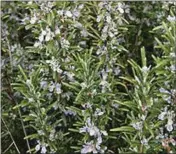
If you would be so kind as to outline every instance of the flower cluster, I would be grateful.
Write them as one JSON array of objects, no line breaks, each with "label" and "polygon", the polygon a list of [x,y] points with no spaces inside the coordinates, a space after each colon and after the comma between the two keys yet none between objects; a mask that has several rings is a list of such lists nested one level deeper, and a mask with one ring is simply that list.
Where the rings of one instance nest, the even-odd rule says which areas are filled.
[{"label": "flower cluster", "polygon": [[46,146],[47,148],[47,144],[44,144],[39,141],[37,141],[38,143],[35,148],[36,151],[42,150],[40,152],[43,154],[45,154],[47,151]]},{"label": "flower cluster", "polygon": [[174,129],[173,128],[174,121],[173,121],[176,115],[175,116],[174,111],[168,111],[167,107],[165,107],[163,112],[160,113],[158,117],[158,119],[163,120],[167,119],[167,124],[165,125],[166,129],[170,132]]},{"label": "flower cluster", "polygon": [[57,72],[61,74],[63,71],[60,67],[60,65],[58,61],[58,60],[53,57],[52,56],[52,60],[46,60],[46,63],[48,63],[52,69],[52,70]]},{"label": "flower cluster", "polygon": [[[95,125],[91,119],[92,118],[88,117],[85,124],[85,125],[87,125],[82,128],[80,128],[79,132],[81,133],[85,132],[89,134],[89,135],[94,137],[94,141],[91,141],[84,144],[86,145],[83,145],[83,150],[82,148],[81,153],[87,153],[91,152],[95,153],[99,152],[101,153],[105,151],[107,147],[105,147],[102,149],[100,145],[101,145],[102,141],[102,135],[107,136],[107,132],[105,131],[99,130]],[[104,113],[98,110],[100,109],[97,109],[95,114],[99,115],[99,116],[103,114]]]}]

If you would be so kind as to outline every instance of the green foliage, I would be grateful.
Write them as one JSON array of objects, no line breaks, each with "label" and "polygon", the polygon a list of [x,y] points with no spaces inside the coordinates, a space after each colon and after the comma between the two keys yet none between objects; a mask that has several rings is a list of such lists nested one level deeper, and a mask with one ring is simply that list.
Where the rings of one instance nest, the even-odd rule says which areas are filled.
[{"label": "green foliage", "polygon": [[19,153],[97,153],[166,153],[176,152],[176,119],[176,78],[175,74],[176,68],[176,35],[175,2],[169,2],[103,2],[88,1],[90,2],[69,1],[61,2],[57,1],[51,2],[30,1],[26,2],[15,1],[13,2],[2,2],[2,59],[1,63],[2,73],[2,115],[1,119],[2,123],[2,153],[8,153],[12,154]]}]

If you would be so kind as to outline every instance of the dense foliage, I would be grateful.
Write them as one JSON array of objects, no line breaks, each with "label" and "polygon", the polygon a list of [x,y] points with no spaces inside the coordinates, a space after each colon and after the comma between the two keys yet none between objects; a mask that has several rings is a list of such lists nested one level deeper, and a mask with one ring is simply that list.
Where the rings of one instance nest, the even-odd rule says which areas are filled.
[{"label": "dense foliage", "polygon": [[78,153],[139,153],[176,153],[176,40],[176,4],[172,2],[118,2],[94,1],[84,2],[74,1],[70,2],[58,1],[50,2],[34,1],[24,2],[2,2],[1,34],[2,54],[1,66],[2,86],[1,98],[2,102],[1,108],[2,114],[1,120],[2,126],[1,138],[2,144],[2,153],[12,154],[21,153],[51,153],[55,154]]}]

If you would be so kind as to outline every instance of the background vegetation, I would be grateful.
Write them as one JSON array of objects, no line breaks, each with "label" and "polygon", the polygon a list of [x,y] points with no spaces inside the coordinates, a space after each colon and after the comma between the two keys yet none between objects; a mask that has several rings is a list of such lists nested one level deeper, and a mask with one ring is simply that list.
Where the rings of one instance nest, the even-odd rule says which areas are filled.
[{"label": "background vegetation", "polygon": [[176,4],[172,2],[114,2],[98,1],[80,2],[76,1],[68,2],[49,2],[31,1],[27,2],[13,1],[9,2],[2,2],[1,15],[1,38],[2,46],[1,51],[2,55],[1,66],[1,97],[2,103],[1,108],[2,114],[1,118],[2,128],[1,136],[2,146],[2,153],[12,154],[21,153],[51,153],[55,154],[78,153],[158,153],[176,153],[176,78],[175,74],[176,68],[176,35]]}]

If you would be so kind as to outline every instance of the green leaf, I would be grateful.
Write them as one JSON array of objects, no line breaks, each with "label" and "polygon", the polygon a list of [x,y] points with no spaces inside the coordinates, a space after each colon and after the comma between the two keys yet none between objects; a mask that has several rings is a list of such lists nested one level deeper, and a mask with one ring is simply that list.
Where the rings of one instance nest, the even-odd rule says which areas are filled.
[{"label": "green leaf", "polygon": [[39,135],[36,133],[37,134],[32,134],[25,137],[23,138],[26,139],[33,139],[38,138]]},{"label": "green leaf", "polygon": [[135,84],[136,83],[133,78],[127,77],[119,77],[119,78],[127,81],[133,84]]},{"label": "green leaf", "polygon": [[127,126],[122,126],[122,127],[110,129],[110,131],[112,131],[117,132],[115,131],[120,132],[135,132],[135,129],[133,127]]},{"label": "green leaf", "polygon": [[142,64],[143,68],[145,66],[147,66],[146,60],[145,49],[143,46],[141,49],[141,54]]},{"label": "green leaf", "polygon": [[78,88],[72,85],[65,82],[62,82],[62,84],[71,89],[73,89],[77,91],[77,92],[80,91]]},{"label": "green leaf", "polygon": [[70,128],[68,130],[72,132],[80,133],[79,132],[79,130]]},{"label": "green leaf", "polygon": [[19,64],[18,67],[20,70],[20,71],[22,74],[25,80],[27,80],[28,79],[21,66]]}]

